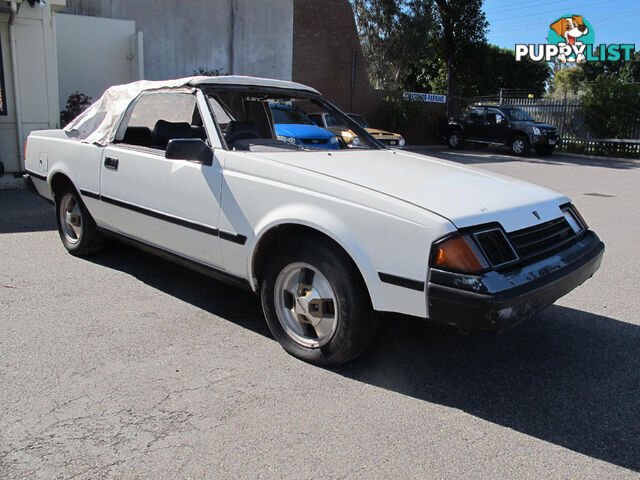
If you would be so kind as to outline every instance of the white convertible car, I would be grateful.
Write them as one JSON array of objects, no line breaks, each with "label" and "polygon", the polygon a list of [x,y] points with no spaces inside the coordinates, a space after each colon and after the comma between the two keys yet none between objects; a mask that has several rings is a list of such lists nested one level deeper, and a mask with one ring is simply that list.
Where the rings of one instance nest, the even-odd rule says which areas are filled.
[{"label": "white convertible car", "polygon": [[[601,264],[604,246],[567,197],[544,188],[439,159],[387,148],[312,88],[292,82],[239,76],[187,78],[161,82],[144,81],[113,87],[63,130],[33,131],[28,138],[25,179],[30,189],[55,203],[60,238],[69,253],[83,257],[101,249],[104,237],[115,237],[259,293],[270,330],[286,351],[304,360],[323,365],[343,364],[362,352],[375,332],[377,312],[395,312],[447,323],[462,329],[504,330],[515,325],[549,305],[591,277]],[[340,117],[359,137],[359,146],[337,150],[320,149],[317,141],[276,136],[269,104],[292,105],[304,112],[326,112]]]}]

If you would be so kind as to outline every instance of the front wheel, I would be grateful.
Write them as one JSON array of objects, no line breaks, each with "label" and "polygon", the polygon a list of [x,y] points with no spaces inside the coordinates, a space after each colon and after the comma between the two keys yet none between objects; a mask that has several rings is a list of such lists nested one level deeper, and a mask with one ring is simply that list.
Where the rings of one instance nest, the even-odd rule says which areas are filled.
[{"label": "front wheel", "polygon": [[59,235],[65,248],[72,254],[78,256],[85,256],[100,250],[104,244],[104,240],[97,230],[94,222],[75,189],[68,187],[55,195],[56,215]]},{"label": "front wheel", "polygon": [[311,363],[327,366],[336,366],[352,360],[363,352],[375,334],[377,319],[371,307],[367,291],[357,270],[346,254],[314,238],[299,237],[285,244],[268,264],[261,285],[261,297],[263,309],[268,326],[274,337],[289,354]]},{"label": "front wheel", "polygon": [[516,155],[521,156],[525,155],[528,151],[530,147],[529,142],[526,136],[522,135],[518,135],[513,138],[510,145],[512,153]]}]

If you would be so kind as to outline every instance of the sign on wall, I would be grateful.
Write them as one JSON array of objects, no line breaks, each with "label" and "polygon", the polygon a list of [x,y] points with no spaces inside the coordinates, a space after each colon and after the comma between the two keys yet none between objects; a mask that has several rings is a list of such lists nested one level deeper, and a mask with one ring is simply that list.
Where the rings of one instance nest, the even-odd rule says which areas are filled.
[{"label": "sign on wall", "polygon": [[408,92],[403,92],[403,98],[407,100],[414,101],[420,101],[430,103],[446,103],[446,95],[432,94],[428,93]]}]

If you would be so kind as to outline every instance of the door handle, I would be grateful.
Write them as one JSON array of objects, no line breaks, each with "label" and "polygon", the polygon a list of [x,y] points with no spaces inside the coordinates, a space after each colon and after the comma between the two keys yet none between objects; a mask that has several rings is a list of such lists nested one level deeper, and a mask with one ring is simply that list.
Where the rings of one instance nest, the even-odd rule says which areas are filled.
[{"label": "door handle", "polygon": [[109,169],[116,170],[118,169],[118,165],[119,161],[117,158],[107,157],[106,157],[104,161],[104,166]]}]

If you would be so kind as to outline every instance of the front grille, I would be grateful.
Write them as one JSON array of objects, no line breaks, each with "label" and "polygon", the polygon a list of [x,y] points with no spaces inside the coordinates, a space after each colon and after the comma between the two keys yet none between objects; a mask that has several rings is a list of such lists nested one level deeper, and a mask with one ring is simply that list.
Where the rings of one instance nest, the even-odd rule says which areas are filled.
[{"label": "front grille", "polygon": [[557,129],[553,128],[542,128],[541,131],[542,135],[549,139],[555,139],[558,137],[558,133]]},{"label": "front grille", "polygon": [[326,139],[306,138],[300,138],[301,142],[305,144],[313,145],[317,145],[326,144],[328,140]]},{"label": "front grille", "polygon": [[512,232],[507,234],[512,245],[522,260],[528,260],[549,253],[558,248],[566,244],[575,238],[576,234],[571,227],[565,218],[563,217],[538,225]]},{"label": "front grille", "polygon": [[378,139],[380,142],[386,145],[395,146],[399,143],[397,139]]}]

